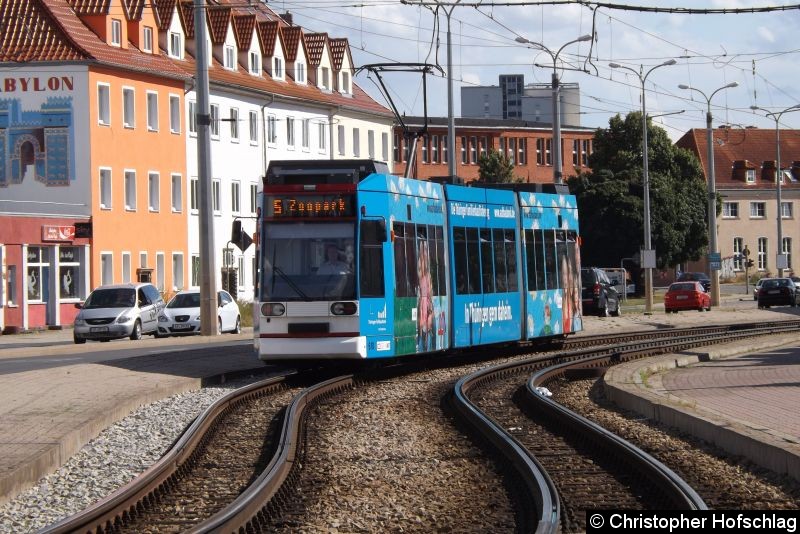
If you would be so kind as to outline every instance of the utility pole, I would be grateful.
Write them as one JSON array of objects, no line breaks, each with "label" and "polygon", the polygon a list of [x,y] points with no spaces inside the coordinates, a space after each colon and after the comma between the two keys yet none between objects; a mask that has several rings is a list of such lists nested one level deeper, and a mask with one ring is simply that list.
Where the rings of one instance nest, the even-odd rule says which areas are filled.
[{"label": "utility pole", "polygon": [[201,336],[217,335],[217,293],[215,271],[214,225],[213,218],[210,145],[210,130],[211,122],[209,98],[209,89],[206,24],[205,0],[194,0],[194,13],[196,48],[197,137],[199,213],[200,270],[201,318]]}]

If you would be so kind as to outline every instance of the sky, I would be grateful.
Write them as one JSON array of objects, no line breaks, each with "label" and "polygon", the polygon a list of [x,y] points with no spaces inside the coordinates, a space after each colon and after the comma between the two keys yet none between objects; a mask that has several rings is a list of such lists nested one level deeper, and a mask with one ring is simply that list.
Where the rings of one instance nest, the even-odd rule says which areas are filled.
[{"label": "sky", "polygon": [[[460,91],[463,86],[497,85],[499,74],[524,74],[526,83],[550,83],[554,67],[563,83],[579,83],[581,94],[581,127],[605,127],[612,116],[642,109],[640,72],[643,68],[646,111],[675,141],[691,128],[705,128],[709,96],[714,126],[775,128],[775,120],[764,116],[765,111],[750,109],[754,105],[776,113],[800,103],[800,82],[798,78],[800,5],[781,0],[667,0],[580,5],[571,0],[550,1],[498,0],[496,5],[486,1],[461,0],[459,5],[411,0],[362,0],[353,3],[346,0],[271,0],[270,7],[280,13],[291,12],[294,22],[313,32],[324,32],[333,37],[348,37],[355,66],[377,63],[400,62],[439,64],[446,74],[427,77],[428,115],[447,117],[447,33],[449,12],[452,52],[453,106],[456,116],[460,116]],[[399,112],[417,116],[423,115],[422,77],[419,73],[391,72],[382,77]],[[787,6],[791,9],[764,13],[694,14],[643,12],[616,6],[730,10]],[[378,101],[386,105],[373,76],[360,72],[354,81]],[[781,115],[780,128],[800,128],[800,111]],[[551,52],[543,52],[538,46],[516,43],[517,36],[542,45]],[[591,42],[567,43],[587,34],[596,36]],[[678,88],[680,84],[690,86],[706,94]],[[674,58],[677,64],[652,68]],[[735,81],[739,87],[716,90]],[[613,62],[633,70],[609,67]],[[551,57],[560,50],[556,61]]]}]

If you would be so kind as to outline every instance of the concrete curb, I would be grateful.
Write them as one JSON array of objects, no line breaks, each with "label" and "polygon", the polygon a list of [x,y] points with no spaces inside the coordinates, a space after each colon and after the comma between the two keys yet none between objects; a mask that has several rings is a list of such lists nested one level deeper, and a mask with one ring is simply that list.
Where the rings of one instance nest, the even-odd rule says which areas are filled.
[{"label": "concrete curb", "polygon": [[662,385],[661,377],[665,371],[702,362],[770,349],[797,343],[797,334],[787,334],[766,340],[759,340],[758,345],[733,343],[716,346],[711,349],[698,349],[625,363],[609,368],[604,377],[604,384],[607,397],[621,407],[676,428],[715,445],[732,454],[743,456],[756,464],[781,474],[786,474],[800,481],[800,445],[796,439],[750,422],[731,419],[709,409],[688,405],[684,400],[669,393]]}]

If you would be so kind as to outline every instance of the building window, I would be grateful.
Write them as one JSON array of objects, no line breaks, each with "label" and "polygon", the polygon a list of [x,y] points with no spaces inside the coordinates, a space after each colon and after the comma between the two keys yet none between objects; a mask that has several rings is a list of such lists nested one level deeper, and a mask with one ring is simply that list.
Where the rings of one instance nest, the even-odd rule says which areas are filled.
[{"label": "building window", "polygon": [[80,247],[61,246],[58,250],[59,258],[59,271],[58,275],[59,291],[59,295],[61,299],[79,299],[80,265]]},{"label": "building window", "polygon": [[198,210],[199,196],[199,182],[198,178],[192,178],[190,182],[190,209],[195,212]]},{"label": "building window", "polygon": [[131,256],[129,252],[122,252],[122,283],[131,283]]},{"label": "building window", "polygon": [[320,72],[321,70],[321,80],[322,88],[326,90],[330,90],[329,73],[329,69],[326,67],[321,67]]},{"label": "building window", "polygon": [[431,158],[431,163],[439,163],[440,143],[441,143],[439,135],[432,135],[430,144]]},{"label": "building window", "polygon": [[287,144],[289,147],[294,148],[295,144],[295,122],[293,117],[287,117],[286,122]]},{"label": "building window", "polygon": [[148,203],[149,211],[154,212],[160,211],[160,174],[151,171],[148,176],[148,181],[149,201]]},{"label": "building window", "polygon": [[723,218],[739,218],[739,202],[723,202],[722,210],[722,214]]},{"label": "building window", "polygon": [[153,49],[153,29],[146,25],[143,29],[143,38],[142,51],[150,53]]},{"label": "building window", "polygon": [[101,273],[101,285],[108,285],[113,283],[113,257],[112,253],[105,252],[100,254],[101,266],[100,265]]},{"label": "building window", "polygon": [[182,212],[182,178],[180,174],[171,174],[171,206],[172,212]]},{"label": "building window", "polygon": [[180,33],[174,32],[170,32],[168,37],[169,41],[168,53],[172,58],[182,59],[182,38]]},{"label": "building window", "polygon": [[786,268],[792,269],[792,263],[791,259],[792,253],[792,239],[789,237],[782,237],[782,252],[786,257]]},{"label": "building window", "polygon": [[582,145],[581,162],[583,166],[588,166],[588,158],[591,153],[592,146],[592,142],[590,139],[582,140]]},{"label": "building window", "polygon": [[469,138],[469,142],[470,164],[477,164],[477,137],[473,136]]},{"label": "building window", "polygon": [[358,128],[354,128],[353,131],[352,141],[353,143],[353,153],[355,157],[360,157],[360,131]]},{"label": "building window", "polygon": [[789,219],[793,218],[793,202],[781,202],[781,217],[785,219]]},{"label": "building window", "polygon": [[123,125],[127,128],[135,128],[135,93],[133,88],[123,88]]},{"label": "building window", "polygon": [[250,184],[250,213],[255,214],[257,210],[258,202],[258,184]]},{"label": "building window", "polygon": [[398,134],[394,134],[393,160],[393,161],[397,162],[401,162],[402,140]]},{"label": "building window", "polygon": [[368,130],[368,156],[371,160],[375,158],[375,136],[373,130]]},{"label": "building window", "polygon": [[229,121],[230,125],[230,134],[232,141],[237,142],[239,141],[239,115],[238,108],[231,108],[230,111]]},{"label": "building window", "polygon": [[346,152],[345,141],[345,126],[339,124],[337,128],[338,138],[338,154],[344,156]]},{"label": "building window", "polygon": [[283,68],[283,60],[279,57],[275,57],[274,60],[273,78],[280,79],[284,79]]},{"label": "building window", "polygon": [[145,269],[143,268],[147,268],[148,263],[147,260],[148,256],[147,252],[140,252],[140,256],[139,267]]},{"label": "building window", "polygon": [[173,290],[179,290],[183,289],[184,284],[183,267],[183,253],[172,253],[172,268]]},{"label": "building window", "polygon": [[239,213],[240,209],[240,182],[234,180],[231,184],[231,211],[234,213]]},{"label": "building window", "polygon": [[210,104],[210,133],[212,138],[219,139],[220,132],[219,115],[219,104]]},{"label": "building window", "polygon": [[350,76],[348,72],[343,72],[341,73],[342,79],[342,83],[341,92],[345,94],[349,94],[351,92],[350,89]]},{"label": "building window", "polygon": [[251,51],[249,54],[249,72],[254,75],[260,75],[261,71],[260,62],[260,53]]},{"label": "building window", "polygon": [[215,213],[219,213],[220,209],[221,202],[220,187],[220,180],[215,178],[212,182],[212,209]]},{"label": "building window", "polygon": [[743,243],[743,238],[739,237],[735,237],[733,240],[733,258],[734,270],[739,271],[743,269],[743,259],[742,253],[744,248]]},{"label": "building window", "polygon": [[764,218],[766,209],[765,202],[750,202],[750,218]]},{"label": "building window", "polygon": [[508,138],[508,143],[507,152],[508,158],[511,165],[515,165],[516,149],[516,138]]},{"label": "building window", "polygon": [[479,158],[487,155],[488,140],[487,137],[483,136],[479,138]]},{"label": "building window", "polygon": [[17,269],[16,265],[7,265],[7,305],[13,305],[17,304],[17,277],[16,273]]},{"label": "building window", "polygon": [[302,138],[301,140],[303,149],[308,149],[310,146],[310,136],[309,132],[310,128],[310,119],[303,119],[301,129],[302,129],[301,134]]},{"label": "building window", "polygon": [[48,247],[27,247],[27,299],[31,302],[43,302],[43,286],[47,280],[49,269]]},{"label": "building window", "polygon": [[147,123],[149,131],[157,131],[159,127],[158,114],[158,93],[148,91],[147,96]]},{"label": "building window", "polygon": [[224,68],[231,70],[235,70],[235,50],[233,46],[226,45],[224,48]]},{"label": "building window", "polygon": [[746,174],[745,179],[746,177],[746,183],[755,183],[756,173],[755,174],[755,169],[746,169]]},{"label": "building window", "polygon": [[296,73],[295,81],[298,83],[306,83],[305,68],[305,63],[296,63],[295,71]]},{"label": "building window", "polygon": [[255,111],[249,111],[249,135],[250,143],[254,145],[258,144],[258,113]]},{"label": "building window", "polygon": [[527,165],[527,138],[521,137],[523,138],[519,138],[518,149],[518,165]]},{"label": "building window", "polygon": [[277,143],[277,118],[273,115],[269,115],[267,121],[267,137],[268,143],[273,144]]},{"label": "building window", "polygon": [[181,129],[180,112],[180,97],[176,95],[169,95],[170,111],[170,129],[171,133],[180,133]]},{"label": "building window", "polygon": [[767,270],[767,243],[768,245],[767,238],[761,236],[758,240],[758,247],[757,266],[759,270]]},{"label": "building window", "polygon": [[553,165],[552,164],[552,156],[551,158],[552,150],[552,139],[546,139],[545,142],[545,164],[549,166]]},{"label": "building window", "polygon": [[190,100],[189,105],[188,119],[189,127],[188,125],[190,135],[197,135],[197,120],[196,114],[197,112],[196,107],[196,103]]},{"label": "building window", "polygon": [[163,294],[165,287],[165,260],[164,255],[161,251],[156,254],[156,286]]},{"label": "building window", "polygon": [[102,125],[110,125],[110,87],[106,84],[98,84],[97,88],[98,102],[98,123]]},{"label": "building window", "polygon": [[122,27],[120,19],[111,19],[111,45],[116,46],[121,46],[121,39]]},{"label": "building window", "polygon": [[112,190],[111,169],[105,168],[100,168],[99,175],[100,181],[99,185],[100,209],[112,209]]},{"label": "building window", "polygon": [[321,122],[318,124],[319,150],[322,151],[326,150],[327,146],[326,124]]},{"label": "building window", "polygon": [[466,163],[467,165],[467,138],[465,137],[461,137],[461,163],[465,165]]},{"label": "building window", "polygon": [[125,170],[124,175],[125,209],[131,211],[136,210],[136,172],[131,170]]},{"label": "building window", "polygon": [[198,287],[200,278],[200,259],[199,255],[191,255],[191,274],[190,272],[191,279],[191,287]]},{"label": "building window", "polygon": [[382,161],[388,161],[388,156],[389,148],[388,143],[389,137],[387,132],[382,132],[381,137],[381,145],[382,152],[381,157]]},{"label": "building window", "polygon": [[537,165],[542,166],[544,165],[544,139],[538,138],[536,140],[536,159]]},{"label": "building window", "polygon": [[245,276],[246,274],[244,268],[244,260],[245,260],[244,256],[239,256],[237,260],[238,268],[238,272],[237,285],[238,289],[243,290],[245,286]]}]

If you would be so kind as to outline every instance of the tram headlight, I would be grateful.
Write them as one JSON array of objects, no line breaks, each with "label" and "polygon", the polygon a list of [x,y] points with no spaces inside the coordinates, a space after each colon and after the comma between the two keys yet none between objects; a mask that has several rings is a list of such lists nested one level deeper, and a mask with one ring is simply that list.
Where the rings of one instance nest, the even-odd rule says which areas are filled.
[{"label": "tram headlight", "polygon": [[355,315],[357,308],[355,302],[334,302],[331,306],[330,310],[333,315]]},{"label": "tram headlight", "polygon": [[280,316],[284,315],[285,311],[285,306],[280,303],[264,303],[261,307],[261,314],[264,316]]}]

